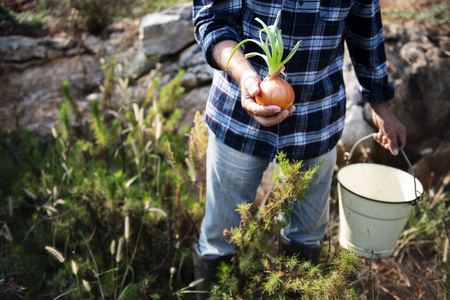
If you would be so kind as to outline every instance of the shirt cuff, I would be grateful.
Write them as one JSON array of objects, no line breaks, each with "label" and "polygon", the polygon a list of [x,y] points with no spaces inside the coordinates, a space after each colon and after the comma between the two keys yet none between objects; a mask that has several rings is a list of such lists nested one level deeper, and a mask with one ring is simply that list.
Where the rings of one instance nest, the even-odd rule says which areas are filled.
[{"label": "shirt cuff", "polygon": [[359,93],[363,101],[375,103],[386,103],[392,101],[394,97],[395,93],[395,89],[393,85],[389,84],[388,85],[382,88],[370,90],[366,89],[362,87],[359,88]]},{"label": "shirt cuff", "polygon": [[219,66],[213,58],[212,51],[214,46],[219,42],[226,40],[231,40],[235,41],[239,43],[241,39],[235,32],[226,28],[219,29],[209,34],[204,38],[202,47],[203,53],[208,64],[214,69],[221,70]]}]

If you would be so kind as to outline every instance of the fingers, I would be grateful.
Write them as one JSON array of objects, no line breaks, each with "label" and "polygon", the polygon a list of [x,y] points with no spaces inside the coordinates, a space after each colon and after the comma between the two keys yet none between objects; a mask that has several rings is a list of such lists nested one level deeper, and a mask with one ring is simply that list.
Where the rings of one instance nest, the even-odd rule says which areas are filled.
[{"label": "fingers", "polygon": [[266,127],[272,126],[278,124],[292,114],[295,109],[295,106],[291,106],[288,110],[283,110],[278,106],[274,105],[266,106],[262,106],[256,103],[255,99],[243,99],[242,104],[243,108],[247,110],[247,111],[257,122]]},{"label": "fingers", "polygon": [[272,126],[277,124],[281,122],[290,115],[292,114],[296,107],[292,106],[288,110],[283,110],[278,106],[274,105],[266,106],[262,106],[256,103],[255,98],[259,93],[260,91],[259,85],[262,80],[258,77],[252,74],[247,77],[243,79],[241,86],[241,105],[257,122],[266,127]]},{"label": "fingers", "polygon": [[[292,106],[287,110],[282,110],[278,113],[274,115],[265,116],[261,116],[255,115],[254,117],[257,122],[266,127],[272,126],[280,123],[285,119],[290,116],[295,109],[295,108],[296,107]],[[274,106],[279,110],[280,109],[278,106]]]},{"label": "fingers", "polygon": [[397,139],[395,138],[391,138],[392,134],[390,135],[384,133],[380,130],[379,132],[374,134],[374,140],[386,149],[390,151],[394,156],[398,155],[398,148]]},{"label": "fingers", "polygon": [[399,149],[399,148],[403,148],[406,143],[406,129],[404,132],[402,126],[400,126],[397,131],[392,132],[388,133],[384,133],[380,130],[379,132],[374,134],[374,140],[391,152],[391,154],[395,156],[398,155]]},{"label": "fingers", "polygon": [[394,156],[398,155],[398,151],[399,147],[404,147],[406,143],[406,129],[403,125],[397,118],[391,108],[390,103],[371,103],[372,113],[373,120],[375,124],[379,129],[378,133],[374,134],[374,140],[390,151]]}]

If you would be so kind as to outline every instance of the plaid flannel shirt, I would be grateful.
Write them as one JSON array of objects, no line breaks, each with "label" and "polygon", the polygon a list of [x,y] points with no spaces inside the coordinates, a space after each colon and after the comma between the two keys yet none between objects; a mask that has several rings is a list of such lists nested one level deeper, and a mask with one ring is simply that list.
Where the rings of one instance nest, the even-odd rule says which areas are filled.
[{"label": "plaid flannel shirt", "polygon": [[[336,145],[342,134],[346,107],[346,98],[342,71],[345,40],[347,45],[357,77],[361,85],[361,95],[363,100],[370,102],[388,102],[394,97],[394,88],[388,82],[379,0],[373,0],[194,0],[193,19],[196,39],[202,49],[208,63],[217,70],[218,68],[212,57],[212,48],[218,42],[224,40],[234,40],[238,42],[248,38],[259,40],[260,24],[254,20],[257,16],[268,25],[273,24],[280,9],[282,13],[279,25],[282,33],[286,56],[300,39],[300,48],[285,67],[286,80],[294,87],[296,110],[280,124],[266,128],[257,123],[242,107],[239,85],[224,71],[215,70],[210,93],[206,109],[205,120],[217,137],[227,145],[239,151],[266,159],[271,161],[279,150],[285,152],[290,159],[300,160],[316,157],[326,153]],[[268,69],[264,61],[258,57],[248,59],[263,79],[268,73]],[[263,51],[253,43],[245,43],[244,53]]]}]

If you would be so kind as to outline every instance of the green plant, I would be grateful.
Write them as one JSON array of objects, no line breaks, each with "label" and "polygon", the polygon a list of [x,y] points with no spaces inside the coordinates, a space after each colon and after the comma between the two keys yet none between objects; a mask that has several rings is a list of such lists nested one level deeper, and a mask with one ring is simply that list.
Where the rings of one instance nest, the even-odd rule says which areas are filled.
[{"label": "green plant", "polygon": [[[36,298],[45,293],[53,298],[76,299],[80,298],[117,299],[167,298],[174,294],[184,294],[190,278],[189,261],[190,252],[183,249],[174,252],[175,244],[190,243],[196,233],[196,227],[201,215],[197,201],[183,161],[185,131],[178,129],[177,123],[180,117],[177,100],[183,91],[179,84],[182,72],[163,87],[159,83],[159,70],[151,72],[147,92],[136,96],[128,91],[128,81],[121,72],[120,63],[110,61],[105,71],[112,77],[108,109],[95,100],[91,101],[89,122],[75,122],[78,109],[70,91],[70,84],[66,81],[62,86],[64,98],[60,111],[60,122],[51,129],[53,137],[43,140],[24,132],[2,132],[0,148],[3,174],[10,173],[1,192],[10,198],[16,215],[7,217],[8,206],[1,206],[1,216],[5,216],[4,224],[12,225],[15,238],[10,247],[8,259],[17,284],[26,286],[25,297]],[[63,263],[50,259],[41,259],[47,246],[58,251],[64,259]],[[6,289],[6,296],[13,296],[12,289]],[[171,268],[178,270],[178,276],[170,272]],[[5,277],[5,283],[13,283],[12,279]]]},{"label": "green plant", "polygon": [[251,204],[242,204],[238,208],[242,220],[240,226],[224,232],[225,236],[235,244],[235,250],[232,266],[222,265],[219,282],[212,291],[212,299],[296,299],[300,298],[305,299],[357,299],[356,294],[349,285],[348,278],[356,269],[359,259],[353,252],[343,252],[335,259],[333,264],[335,268],[327,274],[322,273],[318,267],[313,265],[309,262],[299,262],[296,257],[288,258],[272,254],[271,242],[284,224],[279,222],[279,215],[291,209],[292,201],[301,201],[309,185],[314,179],[321,165],[308,170],[303,170],[301,161],[293,162],[289,161],[284,154],[280,153],[277,158],[279,165],[279,169],[274,175],[275,184],[266,204],[260,207],[254,217],[250,212]]},{"label": "green plant", "polygon": [[[436,190],[432,189],[426,193],[423,199],[417,203],[417,208],[410,217],[408,226],[403,233],[396,251],[396,255],[401,256],[405,254],[405,250],[407,251],[413,241],[418,242],[422,241],[431,244],[426,250],[438,253],[444,253],[444,241],[449,238],[447,225],[450,223],[450,216],[449,218],[450,209],[448,205],[449,194],[446,190],[450,181],[450,175],[447,175],[443,180],[441,186]],[[444,257],[441,258],[445,261]]]},{"label": "green plant", "polygon": [[[284,60],[283,59],[284,46],[281,31],[278,27],[278,25],[281,15],[281,10],[277,13],[277,17],[273,25],[267,26],[261,19],[257,18],[255,20],[262,25],[263,29],[260,32],[260,41],[249,39],[244,40],[237,45],[231,54],[229,59],[227,63],[227,66],[232,57],[239,47],[243,44],[247,42],[252,42],[259,46],[264,52],[264,54],[256,53],[258,52],[245,54],[245,58],[250,58],[256,56],[263,58],[267,65],[269,69],[269,76],[273,76],[280,73],[284,71],[284,66],[292,57],[296,52],[299,46],[300,42],[297,42],[295,46]],[[265,43],[263,40],[262,36],[263,31],[267,35]]]},{"label": "green plant", "polygon": [[[264,54],[254,52],[245,54],[246,59],[256,56],[263,58],[268,67],[268,76],[260,83],[260,92],[255,98],[256,102],[261,105],[277,105],[281,107],[281,109],[289,109],[295,98],[295,94],[291,85],[286,81],[278,77],[279,74],[283,72],[285,68],[284,66],[295,54],[301,42],[298,42],[284,60],[283,59],[284,46],[281,31],[278,27],[281,15],[281,11],[280,9],[273,25],[267,26],[260,18],[255,18],[256,21],[262,25],[263,29],[260,30],[260,41],[252,39],[246,39],[236,45],[236,46],[232,52],[225,67],[226,70],[231,59],[240,46],[247,42],[253,42],[263,50]],[[262,34],[264,32],[267,36],[265,42],[263,41]]]},{"label": "green plant", "polygon": [[2,3],[0,3],[0,28],[3,27],[5,23],[16,20],[12,13],[11,10]]},{"label": "green plant", "polygon": [[100,34],[117,18],[129,15],[133,4],[130,0],[115,0],[106,2],[97,0],[65,0],[61,1],[49,0],[42,0],[43,4],[37,9],[45,11],[49,11],[61,21],[63,20],[64,25],[69,27],[78,32],[85,30],[93,34]]},{"label": "green plant", "polygon": [[427,23],[434,24],[449,24],[450,20],[450,0],[441,0],[439,1],[435,1],[429,8],[425,9],[399,9],[387,8],[382,11],[383,15],[386,19],[390,18],[405,19],[403,20],[414,19],[422,21]]}]

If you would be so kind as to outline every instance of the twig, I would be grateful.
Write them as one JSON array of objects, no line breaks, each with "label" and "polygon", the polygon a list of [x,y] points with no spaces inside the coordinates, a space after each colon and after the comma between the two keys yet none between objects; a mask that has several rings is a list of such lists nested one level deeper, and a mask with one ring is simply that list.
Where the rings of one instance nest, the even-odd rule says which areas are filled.
[{"label": "twig", "polygon": [[187,208],[183,208],[183,210],[188,219],[191,224],[192,222],[192,225],[196,235],[194,236],[199,236],[199,232],[195,222],[194,221],[187,210],[185,209]]},{"label": "twig", "polygon": [[[390,284],[385,284],[385,288],[389,287],[398,288],[405,292],[414,299],[421,299],[416,297],[407,289],[407,288],[401,285],[396,284],[392,284],[388,283]],[[400,299],[405,299],[403,298],[397,298]],[[389,295],[393,296],[390,294],[389,294]]]},{"label": "twig", "polygon": [[372,297],[371,299],[375,300],[374,291],[374,287],[373,280],[374,282],[373,273],[373,257],[374,253],[373,249],[371,254],[370,261],[369,276],[370,282],[370,286]]},{"label": "twig", "polygon": [[388,295],[397,300],[401,300],[402,299],[397,296],[393,294],[385,287],[381,285],[380,284],[380,289]]},{"label": "twig", "polygon": [[370,278],[370,274],[369,274],[367,275],[366,275],[350,283],[350,285],[356,285],[365,280],[366,279]]},{"label": "twig", "polygon": [[446,237],[444,245],[443,261],[444,263],[447,262],[448,255],[449,241],[450,238],[449,233],[445,219],[445,218],[443,215],[441,218],[444,226],[444,230]]},{"label": "twig", "polygon": [[[427,279],[420,275],[416,274],[411,274],[414,276],[418,278],[424,282],[425,282],[427,289],[432,295],[435,300],[439,300],[439,298],[435,292],[436,290],[436,288],[431,285],[427,280]],[[445,287],[444,288],[445,290]]]},{"label": "twig", "polygon": [[98,270],[97,264],[94,256],[88,244],[86,244],[87,248],[92,259],[94,268],[93,269],[94,276],[98,281],[99,288],[101,295],[102,299],[105,300],[104,292],[103,291],[101,281]]},{"label": "twig", "polygon": [[404,266],[399,264],[398,266],[400,269],[402,273],[406,278],[409,285],[412,289],[413,290],[417,289],[416,288],[416,286],[413,280],[411,280],[411,279],[408,272],[405,270]]},{"label": "twig", "polygon": [[408,257],[410,260],[415,266],[419,271],[422,271],[423,268],[420,266],[416,259],[414,259],[414,258],[409,251],[407,253]]},{"label": "twig", "polygon": [[444,263],[446,263],[448,259],[448,254],[449,244],[449,240],[450,239],[446,238],[444,244],[443,260]]},{"label": "twig", "polygon": [[[448,292],[445,286],[442,282],[440,278],[437,275],[434,270],[428,262],[428,261],[420,249],[416,245],[416,248],[420,254],[423,258],[425,262],[431,271],[438,281],[439,283],[446,292]],[[427,281],[427,285],[428,287],[428,283]]]}]

